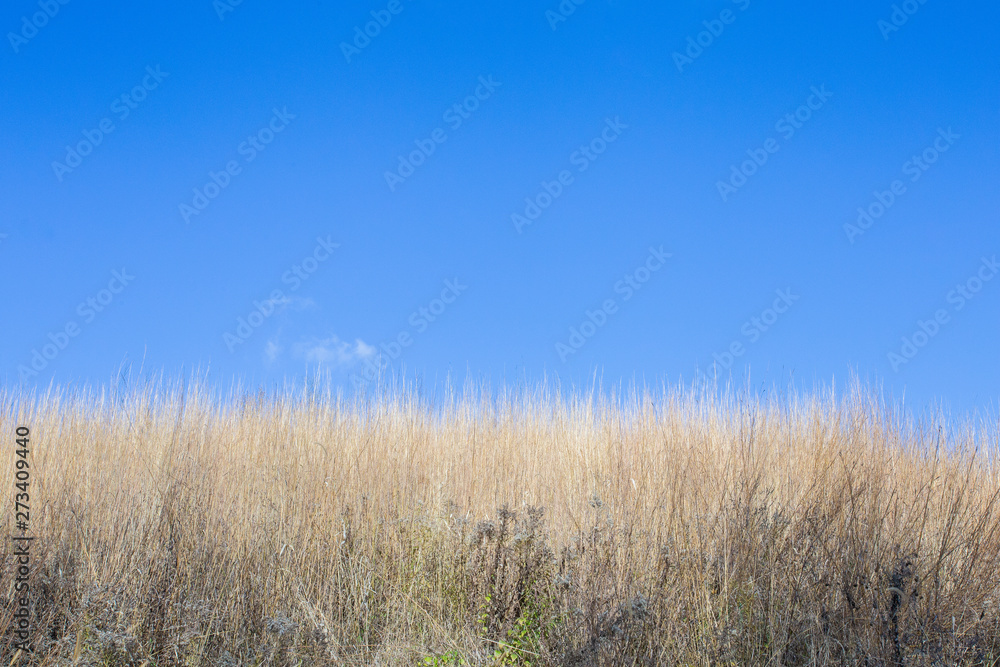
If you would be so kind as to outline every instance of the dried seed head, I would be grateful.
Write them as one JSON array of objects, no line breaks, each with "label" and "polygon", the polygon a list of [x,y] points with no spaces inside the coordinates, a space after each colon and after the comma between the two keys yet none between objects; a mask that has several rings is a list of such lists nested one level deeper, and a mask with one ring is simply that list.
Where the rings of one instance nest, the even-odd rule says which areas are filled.
[{"label": "dried seed head", "polygon": [[265,627],[267,631],[279,636],[283,636],[293,633],[297,628],[297,624],[287,617],[278,613],[273,617],[265,618]]},{"label": "dried seed head", "polygon": [[496,531],[496,524],[491,521],[481,521],[476,524],[474,535],[474,541],[478,542],[484,539],[491,540],[495,537]]}]

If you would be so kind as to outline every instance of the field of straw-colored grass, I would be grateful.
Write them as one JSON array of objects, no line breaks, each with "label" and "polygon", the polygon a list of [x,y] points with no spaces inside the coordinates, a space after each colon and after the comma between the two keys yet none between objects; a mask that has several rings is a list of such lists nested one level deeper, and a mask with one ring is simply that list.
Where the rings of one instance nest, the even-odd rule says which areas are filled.
[{"label": "field of straw-colored grass", "polygon": [[124,393],[58,389],[33,395],[0,390],[3,484],[13,485],[15,427],[31,429],[31,653],[14,654],[13,493],[2,493],[4,536],[0,551],[0,664],[70,665],[992,665],[1000,660],[1000,469],[996,423],[940,427],[905,418],[862,389],[840,396],[764,398],[745,393],[712,394],[670,389],[609,399],[583,394],[571,399],[549,391],[467,391],[433,405],[404,390],[361,401],[307,392],[222,400],[205,389],[156,386]]}]

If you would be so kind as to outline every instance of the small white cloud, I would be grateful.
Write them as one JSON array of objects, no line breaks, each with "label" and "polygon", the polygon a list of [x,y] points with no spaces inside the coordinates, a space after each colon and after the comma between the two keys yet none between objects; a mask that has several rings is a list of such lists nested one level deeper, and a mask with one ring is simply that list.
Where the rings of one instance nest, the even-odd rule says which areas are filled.
[{"label": "small white cloud", "polygon": [[368,345],[359,339],[356,339],[356,345],[355,345],[357,354],[362,358],[367,358],[373,356],[377,351],[375,347]]},{"label": "small white cloud", "polygon": [[269,363],[274,363],[280,356],[283,350],[283,348],[278,341],[277,338],[272,338],[267,343],[265,347],[265,357]]},{"label": "small white cloud", "polygon": [[264,303],[274,308],[277,312],[281,312],[285,310],[301,311],[310,309],[316,307],[316,303],[312,298],[295,296],[282,295],[278,298],[267,298]]},{"label": "small white cloud", "polygon": [[324,339],[314,339],[299,342],[293,345],[292,351],[295,356],[311,363],[323,364],[348,365],[375,354],[376,349],[359,339],[355,340],[354,345],[334,335]]}]

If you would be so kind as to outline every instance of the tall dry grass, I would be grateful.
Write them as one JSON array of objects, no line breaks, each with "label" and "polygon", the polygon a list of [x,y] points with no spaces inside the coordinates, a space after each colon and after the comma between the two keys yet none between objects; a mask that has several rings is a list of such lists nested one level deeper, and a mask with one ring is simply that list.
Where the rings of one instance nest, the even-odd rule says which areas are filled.
[{"label": "tall dry grass", "polygon": [[[470,391],[432,406],[407,390],[354,401],[316,392],[222,400],[205,388],[151,386],[126,392],[55,389],[36,395],[0,391],[0,431],[12,488],[14,427],[29,426],[32,433],[32,654],[15,656],[9,628],[14,607],[12,545],[6,538],[1,545],[0,664],[215,665],[299,664],[558,665],[990,665],[1000,658],[1000,474],[995,423],[936,429],[902,417],[869,393],[856,389],[843,398],[790,396],[776,399],[672,389],[609,400],[594,394],[567,399],[552,391]],[[13,530],[13,495],[3,493],[4,531]]]}]

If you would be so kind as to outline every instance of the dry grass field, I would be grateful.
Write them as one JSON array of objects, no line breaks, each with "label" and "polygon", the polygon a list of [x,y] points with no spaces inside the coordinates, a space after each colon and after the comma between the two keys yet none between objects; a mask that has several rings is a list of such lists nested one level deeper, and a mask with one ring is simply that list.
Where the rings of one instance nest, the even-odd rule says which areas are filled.
[{"label": "dry grass field", "polygon": [[[569,400],[545,388],[515,392],[468,390],[432,405],[407,390],[383,392],[378,399],[351,401],[318,392],[222,400],[204,388],[160,385],[123,392],[55,389],[32,396],[0,390],[0,431],[3,435],[3,540],[0,550],[0,664],[94,665],[996,665],[1000,659],[1000,468],[996,424],[982,421],[957,427],[909,419],[862,388],[839,395],[763,397],[747,392],[702,393],[670,389],[606,399],[597,392]],[[17,426],[29,427],[31,476],[30,653],[15,650],[14,481]]]}]

